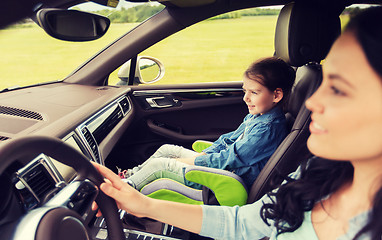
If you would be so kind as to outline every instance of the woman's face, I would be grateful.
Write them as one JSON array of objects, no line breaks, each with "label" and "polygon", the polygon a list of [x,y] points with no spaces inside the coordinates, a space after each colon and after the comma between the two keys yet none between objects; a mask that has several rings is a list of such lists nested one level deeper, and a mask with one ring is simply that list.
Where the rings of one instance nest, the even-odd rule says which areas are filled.
[{"label": "woman's face", "polygon": [[352,161],[370,159],[382,159],[382,79],[371,67],[361,47],[354,37],[352,33],[346,32],[336,41],[328,55],[323,65],[323,82],[317,91],[306,103],[307,108],[312,111],[312,122],[310,126],[311,135],[308,140],[308,147],[313,154],[324,158],[338,160],[348,160]]},{"label": "woman's face", "polygon": [[279,101],[276,97],[274,92],[272,92],[258,82],[263,80],[259,79],[256,81],[248,78],[244,75],[243,82],[243,87],[244,95],[243,99],[245,103],[246,103],[248,107],[249,113],[253,115],[266,113],[268,111]]}]

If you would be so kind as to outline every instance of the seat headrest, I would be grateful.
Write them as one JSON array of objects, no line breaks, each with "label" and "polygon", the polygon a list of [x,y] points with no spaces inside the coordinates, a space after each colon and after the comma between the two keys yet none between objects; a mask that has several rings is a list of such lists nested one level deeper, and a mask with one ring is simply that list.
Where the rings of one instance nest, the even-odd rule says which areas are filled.
[{"label": "seat headrest", "polygon": [[288,102],[288,112],[295,118],[296,118],[302,106],[304,105],[306,100],[316,91],[321,82],[322,78],[322,72],[321,65],[317,64],[308,64],[298,68],[296,72],[296,79],[299,80],[294,87],[294,88]]},{"label": "seat headrest", "polygon": [[291,3],[284,6],[279,15],[276,27],[275,38],[275,55],[281,58],[293,66],[298,67],[310,62],[319,62],[324,59],[329,51],[332,44],[339,35],[341,31],[339,15],[333,12],[329,12],[329,8],[325,8],[324,6],[316,6],[311,4],[307,4],[303,2],[298,2],[296,3]]}]

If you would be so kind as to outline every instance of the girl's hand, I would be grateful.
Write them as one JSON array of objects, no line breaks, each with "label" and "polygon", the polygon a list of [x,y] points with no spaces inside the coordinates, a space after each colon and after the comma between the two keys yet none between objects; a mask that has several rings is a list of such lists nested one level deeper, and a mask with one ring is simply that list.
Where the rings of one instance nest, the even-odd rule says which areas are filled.
[{"label": "girl's hand", "polygon": [[[146,215],[143,211],[147,209],[150,199],[137,191],[128,184],[122,181],[118,175],[117,175],[109,169],[103,166],[93,162],[92,163],[99,172],[106,178],[104,183],[100,184],[100,189],[107,195],[111,197],[116,201],[118,208],[123,210],[138,217],[145,217]],[[98,208],[97,204],[93,202],[92,209],[95,210]],[[97,212],[97,216],[101,216],[101,212]]]}]

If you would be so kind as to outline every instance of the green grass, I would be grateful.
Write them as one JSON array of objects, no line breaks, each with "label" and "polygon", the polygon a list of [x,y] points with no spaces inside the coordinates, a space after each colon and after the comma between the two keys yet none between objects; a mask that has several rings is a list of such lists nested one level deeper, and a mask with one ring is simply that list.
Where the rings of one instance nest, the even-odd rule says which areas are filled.
[{"label": "green grass", "polygon": [[103,38],[90,42],[66,42],[55,39],[49,36],[41,29],[35,25],[29,28],[12,28],[4,30],[0,30],[0,88],[18,85],[22,86],[37,83],[61,79],[73,71],[74,69],[93,55],[114,39],[115,39],[137,24],[122,24],[124,25],[115,24]]},{"label": "green grass", "polygon": [[165,78],[159,83],[170,83],[177,79],[184,83],[199,82],[224,81],[234,81],[241,80],[242,73],[252,61],[262,57],[273,55],[274,49],[273,44],[274,32],[277,16],[260,16],[258,17],[253,17],[234,19],[228,19],[203,22],[178,33],[145,51],[143,54],[158,57],[163,63],[166,69],[166,73]]},{"label": "green grass", "polygon": [[[260,57],[273,55],[273,42],[274,32],[277,16],[259,16],[257,17],[245,17],[237,19],[206,21],[186,29],[144,51],[141,55],[147,55],[155,57],[162,61],[166,69],[165,78],[158,83],[181,83],[241,80],[242,73],[251,62]],[[107,34],[100,39],[92,42],[78,43],[65,42],[51,38],[42,30],[35,26],[27,28],[13,28],[0,31],[0,89],[16,85],[20,86],[61,79],[67,75],[78,66],[112,41],[135,26],[137,24],[113,24]],[[118,81],[115,71],[112,75],[112,82]]]}]

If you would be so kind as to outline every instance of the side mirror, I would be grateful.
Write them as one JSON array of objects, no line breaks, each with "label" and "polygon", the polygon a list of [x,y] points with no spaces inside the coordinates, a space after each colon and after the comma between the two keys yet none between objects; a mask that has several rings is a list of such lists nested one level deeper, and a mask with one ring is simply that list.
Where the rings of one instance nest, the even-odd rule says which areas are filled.
[{"label": "side mirror", "polygon": [[[137,59],[137,63],[135,69],[135,75],[133,85],[144,84],[150,84],[158,81],[162,79],[165,73],[164,65],[157,59],[153,57],[147,56],[139,56]],[[123,64],[118,72],[118,76],[121,80],[116,85],[128,85],[129,81],[129,77],[131,69],[131,60],[130,60]]]},{"label": "side mirror", "polygon": [[61,40],[70,41],[89,41],[97,39],[103,36],[107,31],[110,25],[110,20],[106,17],[90,13],[74,10],[52,9],[41,9],[36,13],[35,20],[40,27],[44,29],[46,33],[53,37]]}]

